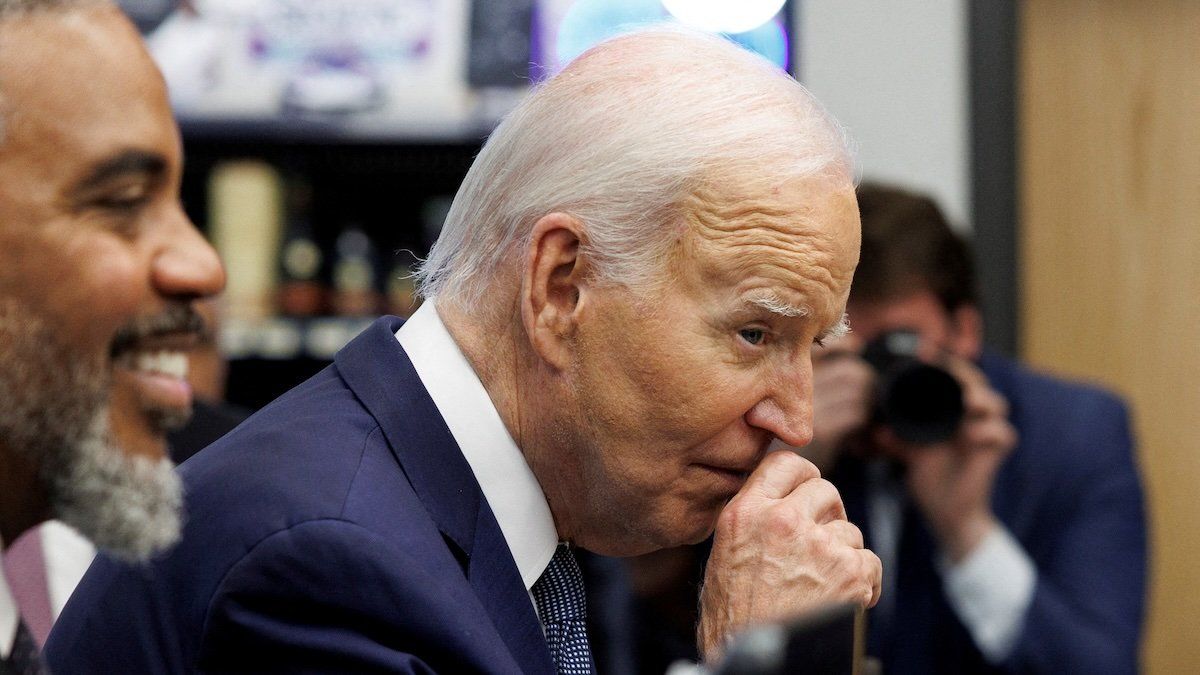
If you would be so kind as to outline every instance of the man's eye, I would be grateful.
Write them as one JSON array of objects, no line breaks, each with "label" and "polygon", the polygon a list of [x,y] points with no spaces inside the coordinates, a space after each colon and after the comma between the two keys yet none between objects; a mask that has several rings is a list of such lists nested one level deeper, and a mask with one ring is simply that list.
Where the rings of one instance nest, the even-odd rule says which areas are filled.
[{"label": "man's eye", "polygon": [[138,210],[151,200],[151,188],[142,181],[116,185],[96,195],[93,201],[94,206],[112,212],[130,212]]},{"label": "man's eye", "polygon": [[765,331],[761,329],[748,328],[746,329],[740,329],[739,334],[743,340],[752,345],[757,345],[762,343],[766,336]]},{"label": "man's eye", "polygon": [[108,198],[100,200],[96,203],[99,207],[110,211],[119,212],[129,212],[137,210],[146,203],[146,199],[142,195],[137,197]]}]

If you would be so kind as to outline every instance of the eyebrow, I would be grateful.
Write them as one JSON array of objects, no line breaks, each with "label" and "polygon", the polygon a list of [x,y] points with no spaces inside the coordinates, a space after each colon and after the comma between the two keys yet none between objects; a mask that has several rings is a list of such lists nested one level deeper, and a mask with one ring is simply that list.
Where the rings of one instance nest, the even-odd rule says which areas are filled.
[{"label": "eyebrow", "polygon": [[795,306],[785,302],[773,295],[768,295],[750,298],[749,302],[754,305],[775,314],[785,317],[805,317],[811,315],[812,311],[808,308]]},{"label": "eyebrow", "polygon": [[95,165],[75,186],[74,191],[80,193],[95,189],[115,179],[131,175],[144,175],[151,178],[156,178],[166,173],[167,162],[162,156],[151,152],[136,150],[126,150]]},{"label": "eyebrow", "polygon": [[838,323],[830,328],[824,331],[820,338],[824,339],[833,339],[840,338],[851,332],[851,328],[847,313],[843,313]]},{"label": "eyebrow", "polygon": [[[809,316],[813,313],[809,308],[802,306],[795,306],[783,301],[773,294],[749,298],[749,303],[775,314],[788,318]],[[823,339],[834,339],[842,337],[851,332],[848,313],[843,312],[836,324],[822,331],[819,337]]]},{"label": "eyebrow", "polygon": [[[809,308],[801,306],[795,306],[785,302],[772,295],[749,298],[750,303],[778,315],[786,317],[804,317],[809,316],[813,313]],[[844,311],[836,324],[822,331],[819,336],[821,340],[841,338],[851,331],[848,314]]]}]

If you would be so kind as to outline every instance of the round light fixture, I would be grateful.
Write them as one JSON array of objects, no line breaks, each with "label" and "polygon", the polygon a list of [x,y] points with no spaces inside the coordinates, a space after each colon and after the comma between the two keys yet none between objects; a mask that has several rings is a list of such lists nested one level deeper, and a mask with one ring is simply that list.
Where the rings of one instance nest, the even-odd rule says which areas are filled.
[{"label": "round light fixture", "polygon": [[778,14],[786,0],[661,0],[664,7],[681,22],[702,30],[726,33],[741,33],[760,27]]}]

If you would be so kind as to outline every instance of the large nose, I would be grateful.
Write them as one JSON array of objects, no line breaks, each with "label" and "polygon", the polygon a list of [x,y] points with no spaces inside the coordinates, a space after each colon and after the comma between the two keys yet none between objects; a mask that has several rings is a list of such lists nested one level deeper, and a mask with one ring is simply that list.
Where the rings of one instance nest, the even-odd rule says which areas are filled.
[{"label": "large nose", "polygon": [[163,240],[157,250],[153,267],[153,281],[159,292],[165,296],[183,299],[196,299],[215,295],[223,289],[225,284],[225,272],[216,252],[179,208],[169,227],[163,229]]},{"label": "large nose", "polygon": [[813,433],[812,376],[811,354],[806,353],[793,362],[771,373],[762,397],[745,415],[746,424],[768,431],[786,444],[797,447],[806,446],[812,439]]}]

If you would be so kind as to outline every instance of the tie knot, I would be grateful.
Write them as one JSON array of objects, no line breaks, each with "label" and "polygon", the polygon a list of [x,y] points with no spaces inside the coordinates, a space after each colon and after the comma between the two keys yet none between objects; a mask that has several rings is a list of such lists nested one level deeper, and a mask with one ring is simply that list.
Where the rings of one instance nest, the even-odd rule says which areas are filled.
[{"label": "tie knot", "polygon": [[582,575],[571,549],[566,545],[560,544],[546,569],[534,585],[532,591],[542,623],[549,624],[566,621],[584,621],[586,617],[586,602]]},{"label": "tie knot", "polygon": [[531,589],[545,632],[548,648],[559,675],[591,675],[594,671],[586,630],[586,607],[582,575],[571,549],[565,545],[559,545],[547,568]]}]

